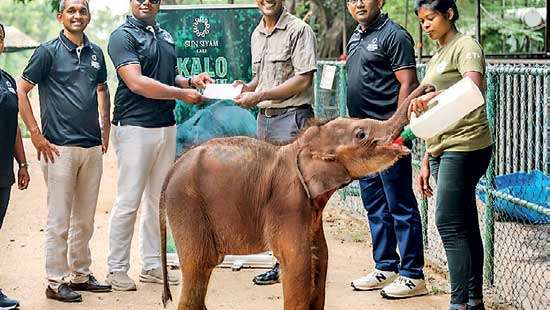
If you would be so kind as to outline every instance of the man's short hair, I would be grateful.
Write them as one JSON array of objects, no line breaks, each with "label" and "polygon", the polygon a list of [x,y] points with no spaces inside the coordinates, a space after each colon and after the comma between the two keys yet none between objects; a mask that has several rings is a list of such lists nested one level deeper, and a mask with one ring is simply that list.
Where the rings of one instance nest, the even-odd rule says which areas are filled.
[{"label": "man's short hair", "polygon": [[[60,0],[59,3],[58,13],[62,13],[64,10],[66,6],[66,1],[68,0]],[[83,0],[85,4],[89,11],[89,1],[87,0]]]}]

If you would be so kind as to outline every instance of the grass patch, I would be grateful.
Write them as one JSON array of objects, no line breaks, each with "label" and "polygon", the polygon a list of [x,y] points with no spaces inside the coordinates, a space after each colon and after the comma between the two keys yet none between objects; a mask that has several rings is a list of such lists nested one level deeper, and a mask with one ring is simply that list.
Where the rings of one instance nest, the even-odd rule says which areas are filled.
[{"label": "grass patch", "polygon": [[431,289],[431,294],[433,295],[444,294],[444,292],[440,289],[438,287],[432,286]]},{"label": "grass patch", "polygon": [[351,240],[354,242],[361,243],[365,241],[365,235],[361,232],[353,232],[351,236]]}]

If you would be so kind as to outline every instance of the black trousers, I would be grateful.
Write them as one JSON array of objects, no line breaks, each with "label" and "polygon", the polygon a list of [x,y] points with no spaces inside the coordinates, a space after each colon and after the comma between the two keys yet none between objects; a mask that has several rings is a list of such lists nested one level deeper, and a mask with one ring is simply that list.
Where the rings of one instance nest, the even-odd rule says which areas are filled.
[{"label": "black trousers", "polygon": [[451,304],[465,304],[470,299],[482,299],[484,251],[479,226],[475,192],[476,185],[481,177],[486,171],[492,155],[492,146],[484,149],[468,152],[444,152],[440,157],[430,157],[430,164],[431,172],[437,182],[436,205],[436,217],[435,221],[445,249],[447,257],[451,288]]},{"label": "black trousers", "polygon": [[2,227],[3,221],[6,213],[9,201],[11,189],[11,187],[6,187],[4,188],[0,188],[0,230]]}]

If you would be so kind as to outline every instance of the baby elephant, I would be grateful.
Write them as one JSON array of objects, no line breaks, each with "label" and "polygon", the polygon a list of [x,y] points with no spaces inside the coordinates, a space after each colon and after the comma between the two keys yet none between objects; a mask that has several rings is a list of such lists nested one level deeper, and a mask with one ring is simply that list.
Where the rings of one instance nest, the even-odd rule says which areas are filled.
[{"label": "baby elephant", "polygon": [[205,298],[211,273],[227,254],[245,255],[271,250],[281,264],[284,299],[284,309],[324,309],[328,252],[322,225],[322,211],[332,194],[355,179],[384,170],[389,167],[400,157],[409,153],[407,148],[390,143],[406,122],[406,104],[394,117],[386,122],[339,118],[326,123],[311,126],[292,143],[284,146],[277,146],[251,138],[243,137],[215,139],[191,149],[178,160],[165,181],[160,203],[161,251],[164,276],[164,289],[162,299],[164,304],[172,298],[167,282],[166,263],[166,215],[174,237],[182,274],[182,286],[178,309],[205,310]]}]

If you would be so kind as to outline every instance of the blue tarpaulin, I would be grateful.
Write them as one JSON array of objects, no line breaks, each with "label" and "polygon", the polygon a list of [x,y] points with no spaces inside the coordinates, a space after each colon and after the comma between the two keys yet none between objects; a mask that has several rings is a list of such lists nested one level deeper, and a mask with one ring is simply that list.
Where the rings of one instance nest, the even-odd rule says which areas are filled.
[{"label": "blue tarpaulin", "polygon": [[[496,177],[496,190],[498,191],[529,202],[538,206],[542,209],[550,210],[550,177],[541,172],[536,170],[529,173],[516,173],[499,176]],[[495,211],[508,218],[517,221],[540,224],[550,224],[550,216],[549,216],[503,198],[496,197],[495,202]],[[487,197],[486,192],[478,192],[480,198],[485,204]],[[486,181],[481,183],[485,186]]]},{"label": "blue tarpaulin", "polygon": [[236,136],[246,136],[255,137],[256,131],[256,121],[252,113],[235,105],[232,100],[220,100],[213,102],[207,102],[205,108],[199,110],[187,120],[177,126],[177,150],[176,152],[178,157],[189,148],[213,138]]}]

